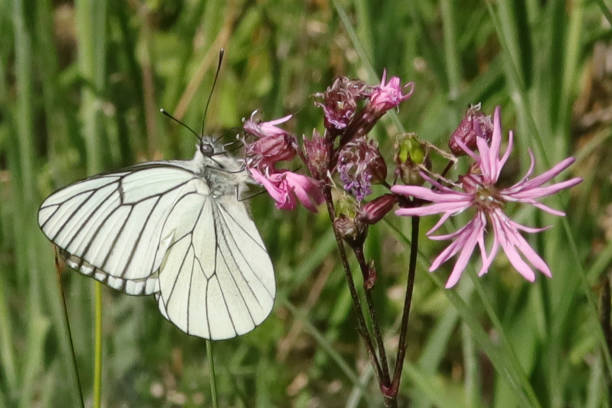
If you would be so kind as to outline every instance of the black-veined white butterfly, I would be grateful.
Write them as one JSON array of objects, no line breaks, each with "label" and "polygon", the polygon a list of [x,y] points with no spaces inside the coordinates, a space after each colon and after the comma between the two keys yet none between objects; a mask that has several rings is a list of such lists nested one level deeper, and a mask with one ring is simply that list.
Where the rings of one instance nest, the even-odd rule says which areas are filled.
[{"label": "black-veined white butterfly", "polygon": [[186,333],[213,340],[230,338],[249,332],[263,321],[271,311],[275,296],[275,282],[272,263],[260,236],[244,205],[238,198],[249,178],[241,162],[223,152],[211,139],[201,136],[194,157],[188,161],[162,161],[142,163],[119,171],[95,175],[56,191],[43,202],[38,213],[38,222],[44,234],[57,246],[69,266],[116,289],[132,295],[155,295],[161,314]]}]

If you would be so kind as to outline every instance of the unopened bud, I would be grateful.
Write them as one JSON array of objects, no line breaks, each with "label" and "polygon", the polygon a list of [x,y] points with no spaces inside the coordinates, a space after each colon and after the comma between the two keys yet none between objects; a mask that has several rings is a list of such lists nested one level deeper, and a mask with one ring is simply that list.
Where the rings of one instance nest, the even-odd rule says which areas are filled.
[{"label": "unopened bud", "polygon": [[485,115],[481,110],[481,103],[469,107],[464,117],[458,126],[452,134],[449,141],[449,147],[452,153],[458,156],[467,154],[462,145],[472,150],[476,149],[477,145],[477,137],[481,137],[490,142],[493,130],[493,124],[490,115]]},{"label": "unopened bud", "polygon": [[381,220],[395,205],[397,202],[397,196],[393,194],[385,194],[365,204],[360,210],[359,216],[360,220],[367,224],[374,224]]},{"label": "unopened bud", "polygon": [[329,157],[330,149],[328,143],[331,143],[323,137],[315,130],[313,130],[313,136],[309,139],[303,138],[304,151],[306,158],[308,168],[311,174],[315,179],[322,180],[326,178],[329,165]]},{"label": "unopened bud", "polygon": [[334,227],[345,241],[353,248],[360,247],[365,240],[367,233],[367,225],[363,223],[356,218],[352,218],[342,215],[334,219]]},{"label": "unopened bud", "polygon": [[402,135],[398,138],[394,146],[395,151],[394,158],[396,165],[395,175],[406,185],[420,185],[424,183],[419,171],[419,166],[424,166],[429,168],[431,164],[427,152],[425,145],[419,141],[415,134],[410,133]]},{"label": "unopened bud", "polygon": [[367,290],[371,290],[374,286],[377,279],[377,273],[373,262],[369,263],[367,273],[364,277],[364,288]]}]

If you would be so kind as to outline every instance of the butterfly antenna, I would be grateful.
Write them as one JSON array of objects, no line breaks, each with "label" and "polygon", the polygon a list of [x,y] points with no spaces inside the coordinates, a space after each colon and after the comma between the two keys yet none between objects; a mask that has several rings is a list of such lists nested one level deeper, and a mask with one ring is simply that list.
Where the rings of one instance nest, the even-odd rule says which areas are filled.
[{"label": "butterfly antenna", "polygon": [[200,140],[200,135],[199,135],[189,126],[183,122],[172,115],[163,108],[160,108],[160,113],[161,113],[176,122],[184,127],[188,130],[199,140]]},{"label": "butterfly antenna", "polygon": [[224,55],[224,50],[222,47],[219,52],[219,56],[218,63],[210,93],[209,93],[208,97],[203,114],[201,131],[203,135],[206,117],[209,106],[215,86],[216,85]]}]

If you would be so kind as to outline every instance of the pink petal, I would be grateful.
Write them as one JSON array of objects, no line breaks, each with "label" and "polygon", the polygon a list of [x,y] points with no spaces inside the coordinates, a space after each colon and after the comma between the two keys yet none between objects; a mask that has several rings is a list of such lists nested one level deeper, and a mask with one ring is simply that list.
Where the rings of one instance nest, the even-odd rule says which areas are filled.
[{"label": "pink petal", "polygon": [[462,234],[467,230],[473,228],[473,220],[467,224],[460,228],[460,229],[453,232],[447,234],[437,235],[428,235],[428,238],[432,240],[446,240],[453,239]]},{"label": "pink petal", "polygon": [[431,189],[419,186],[403,185],[397,185],[390,188],[393,193],[419,198],[427,201],[438,202],[463,201],[467,199],[468,195],[464,193],[451,192],[445,193],[438,193],[431,190]]},{"label": "pink petal", "polygon": [[531,149],[528,149],[528,153],[530,157],[530,165],[525,175],[521,178],[519,182],[516,183],[512,186],[506,189],[504,189],[504,192],[508,192],[509,193],[517,191],[521,191],[519,190],[522,189],[523,185],[529,178],[533,172],[535,165],[535,158],[533,153]]},{"label": "pink petal", "polygon": [[560,216],[566,216],[565,212],[552,208],[535,200],[518,200],[521,202],[529,204],[544,211],[553,215]]},{"label": "pink petal", "polygon": [[275,125],[280,124],[286,122],[291,119],[292,115],[293,114],[289,114],[284,117],[270,121],[266,122],[263,122],[262,125]]},{"label": "pink petal", "polygon": [[495,179],[495,170],[494,166],[497,159],[496,157],[491,161],[490,149],[485,138],[477,137],[476,141],[480,157],[480,168],[482,172],[483,178],[489,183],[494,183],[498,180]]},{"label": "pink petal", "polygon": [[513,132],[509,130],[508,135],[509,133],[509,138],[507,147],[505,152],[503,156],[499,162],[499,168],[497,169],[496,180],[498,179],[501,172],[501,170],[505,165],[512,151],[513,147]]},{"label": "pink petal", "polygon": [[300,202],[308,209],[313,212],[317,210],[316,206],[323,202],[324,198],[317,181],[306,176],[287,171],[284,174],[289,186]]},{"label": "pink petal", "polygon": [[527,259],[534,267],[542,272],[545,276],[551,277],[551,273],[549,268],[547,264],[543,260],[533,249],[523,237],[516,231],[508,231],[509,236],[510,236],[513,243],[517,248]]},{"label": "pink petal", "polygon": [[569,157],[564,160],[560,162],[547,171],[539,175],[528,181],[521,186],[520,191],[527,189],[531,189],[539,186],[550,180],[560,173],[576,161],[573,157]]},{"label": "pink petal", "polygon": [[524,231],[528,233],[537,233],[545,231],[551,228],[552,228],[552,226],[548,226],[539,228],[529,227],[518,223],[511,220],[508,220],[508,222],[512,227],[517,229],[518,230]]},{"label": "pink petal", "polygon": [[450,276],[445,286],[446,289],[453,287],[458,281],[466,267],[469,260],[478,242],[482,237],[484,233],[483,225],[479,222],[479,218],[475,218],[469,233],[468,237],[465,242],[458,258],[454,266]]},{"label": "pink petal", "polygon": [[[557,183],[543,187],[539,187],[533,186],[529,188],[523,187],[520,192],[515,192],[508,194],[508,195],[516,200],[527,199],[535,199],[551,195],[556,193],[564,189],[570,188],[582,182],[582,178],[577,177],[566,181]],[[502,194],[507,194],[502,189]]]},{"label": "pink petal", "polygon": [[498,160],[501,143],[502,136],[501,119],[501,110],[500,106],[496,106],[494,113],[494,120],[493,131],[490,148],[489,155],[489,162],[494,164]]},{"label": "pink petal", "polygon": [[448,212],[443,214],[436,224],[428,231],[427,231],[426,235],[430,236],[430,240],[434,238],[431,238],[431,234],[441,227],[446,220],[453,214],[452,212]]},{"label": "pink petal", "polygon": [[433,272],[441,265],[454,256],[462,247],[465,242],[469,236],[469,231],[464,230],[462,235],[458,236],[456,240],[455,240],[444,249],[434,260],[429,268],[429,272]]},{"label": "pink petal", "polygon": [[464,201],[462,202],[444,202],[420,207],[408,208],[402,208],[395,211],[395,215],[406,216],[422,216],[436,214],[446,212],[458,213],[470,207],[470,202]]},{"label": "pink petal", "polygon": [[489,268],[496,256],[498,252],[499,248],[499,241],[496,234],[494,232],[493,237],[493,241],[492,245],[491,250],[488,256],[482,258],[482,265],[480,270],[477,276],[482,276],[487,273]]}]

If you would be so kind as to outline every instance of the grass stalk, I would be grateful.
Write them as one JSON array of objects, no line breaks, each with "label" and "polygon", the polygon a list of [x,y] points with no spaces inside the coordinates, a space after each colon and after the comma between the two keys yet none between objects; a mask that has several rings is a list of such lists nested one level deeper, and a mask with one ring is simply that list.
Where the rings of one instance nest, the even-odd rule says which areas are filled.
[{"label": "grass stalk", "polygon": [[63,270],[63,266],[60,265],[57,253],[55,259],[57,282],[63,309],[66,328],[66,334],[67,334],[71,352],[72,362],[73,369],[76,381],[76,385],[80,400],[81,408],[85,407],[80,377],[79,374],[77,361],[69,318],[65,294],[62,283],[61,278]]},{"label": "grass stalk", "polygon": [[209,368],[209,377],[211,393],[212,405],[213,408],[218,408],[217,389],[215,369],[214,362],[213,348],[212,341],[207,339],[206,342],[206,349]]},{"label": "grass stalk", "polygon": [[102,284],[96,281],[94,284],[95,301],[95,315],[94,338],[94,372],[93,395],[93,408],[101,408],[102,373]]}]

